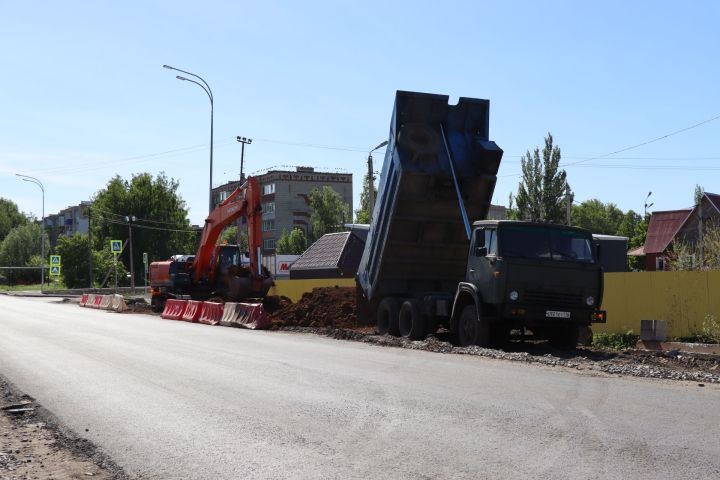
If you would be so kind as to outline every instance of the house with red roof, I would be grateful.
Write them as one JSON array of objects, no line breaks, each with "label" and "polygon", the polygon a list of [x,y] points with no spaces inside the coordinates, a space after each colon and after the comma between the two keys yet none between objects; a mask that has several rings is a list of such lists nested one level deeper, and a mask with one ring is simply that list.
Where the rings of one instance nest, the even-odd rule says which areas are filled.
[{"label": "house with red roof", "polygon": [[673,241],[678,240],[692,244],[697,243],[700,235],[700,223],[705,228],[711,224],[720,225],[720,195],[705,192],[702,197],[700,203],[691,209],[652,212],[648,226],[646,240],[644,245],[627,253],[632,256],[644,256],[646,271],[666,270],[666,260]]}]

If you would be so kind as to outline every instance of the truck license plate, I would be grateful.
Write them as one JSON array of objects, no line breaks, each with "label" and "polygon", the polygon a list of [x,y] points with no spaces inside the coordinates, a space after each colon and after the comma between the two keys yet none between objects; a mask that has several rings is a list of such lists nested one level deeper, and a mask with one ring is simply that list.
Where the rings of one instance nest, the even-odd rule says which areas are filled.
[{"label": "truck license plate", "polygon": [[553,318],[568,318],[572,317],[570,312],[558,311],[546,311],[546,317]]}]

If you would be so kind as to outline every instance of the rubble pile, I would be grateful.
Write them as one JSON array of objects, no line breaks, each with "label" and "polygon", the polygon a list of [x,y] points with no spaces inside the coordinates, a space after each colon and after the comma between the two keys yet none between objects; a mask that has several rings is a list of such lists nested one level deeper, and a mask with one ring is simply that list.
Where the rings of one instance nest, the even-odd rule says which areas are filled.
[{"label": "rubble pile", "polygon": [[266,307],[270,314],[274,329],[289,327],[331,328],[352,329],[367,327],[369,325],[360,324],[356,315],[356,291],[354,287],[325,287],[314,289],[310,292],[304,294],[298,303],[291,303],[287,298],[281,298],[275,306]]}]

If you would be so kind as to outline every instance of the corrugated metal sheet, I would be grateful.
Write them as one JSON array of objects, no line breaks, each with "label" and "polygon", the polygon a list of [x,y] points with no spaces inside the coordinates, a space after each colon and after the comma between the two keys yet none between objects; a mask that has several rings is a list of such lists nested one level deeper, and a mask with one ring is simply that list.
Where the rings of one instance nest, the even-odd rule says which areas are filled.
[{"label": "corrugated metal sheet", "polygon": [[644,246],[644,254],[660,253],[664,252],[672,240],[675,234],[691,213],[692,209],[653,212],[650,219],[646,240]]},{"label": "corrugated metal sheet", "polygon": [[290,279],[305,278],[327,278],[354,277],[357,271],[365,242],[352,232],[340,232],[325,235],[319,239],[297,259],[290,269]]}]

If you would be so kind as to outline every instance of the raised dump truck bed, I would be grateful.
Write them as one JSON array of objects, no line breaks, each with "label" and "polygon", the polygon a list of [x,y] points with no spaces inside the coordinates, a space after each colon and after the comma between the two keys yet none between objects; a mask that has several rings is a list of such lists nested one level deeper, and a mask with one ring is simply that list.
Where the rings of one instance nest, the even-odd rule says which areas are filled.
[{"label": "raised dump truck bed", "polygon": [[360,264],[357,279],[362,294],[373,312],[384,297],[412,297],[421,292],[446,292],[452,295],[465,276],[468,252],[470,226],[472,221],[485,218],[489,208],[503,151],[488,136],[489,100],[460,98],[457,105],[448,105],[449,96],[398,91],[391,122],[389,139],[368,238]]}]

